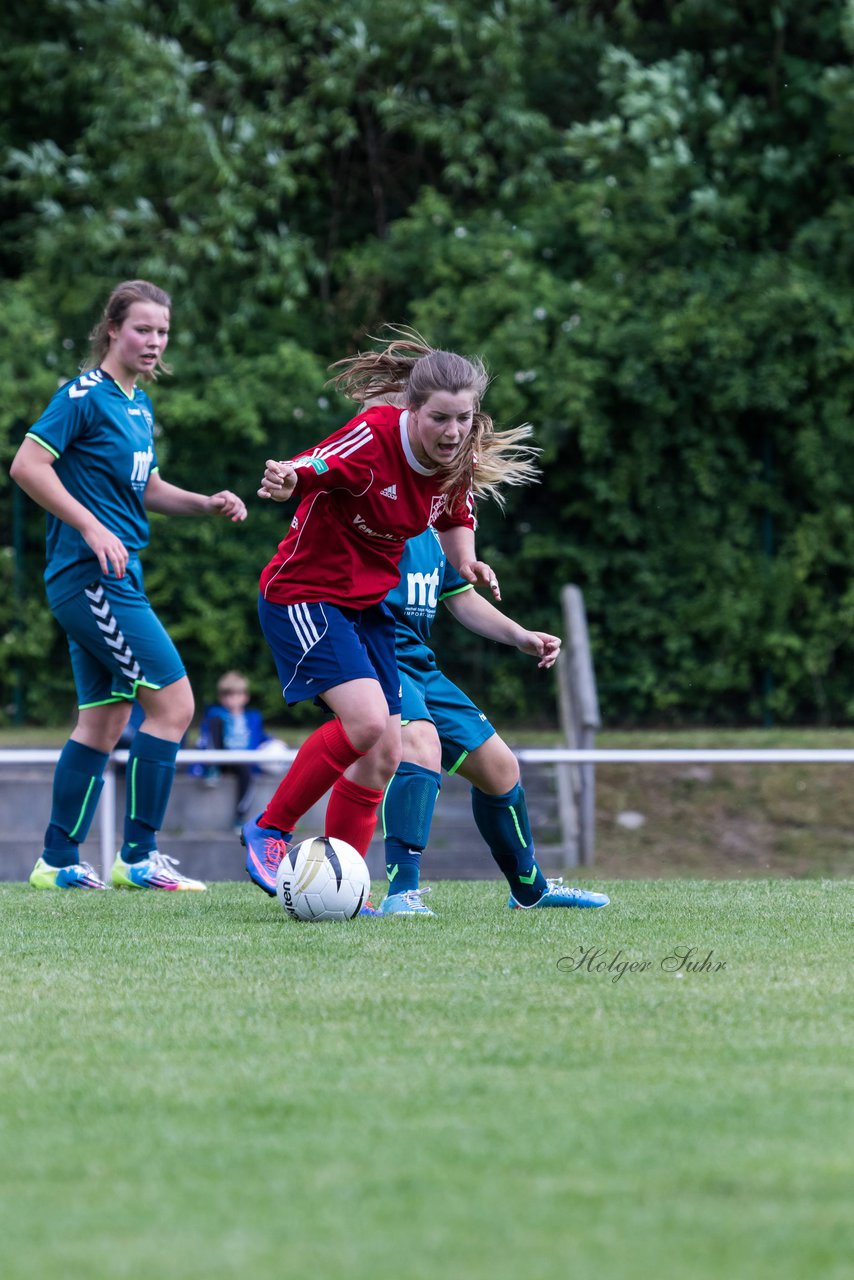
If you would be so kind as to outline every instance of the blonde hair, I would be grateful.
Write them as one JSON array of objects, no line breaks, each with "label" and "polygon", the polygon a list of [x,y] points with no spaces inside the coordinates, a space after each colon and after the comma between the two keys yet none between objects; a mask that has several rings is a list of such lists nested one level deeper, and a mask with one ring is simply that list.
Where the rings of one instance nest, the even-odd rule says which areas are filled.
[{"label": "blonde hair", "polygon": [[471,392],[473,399],[473,427],[445,476],[441,489],[449,495],[448,504],[452,510],[465,500],[470,488],[476,498],[491,497],[503,506],[502,486],[529,484],[540,476],[535,460],[540,450],[524,443],[533,433],[529,424],[497,433],[491,417],[480,408],[480,401],[491,379],[482,360],[431,347],[419,333],[405,327],[387,326],[392,335],[380,350],[363,352],[329,366],[340,371],[329,380],[339,392],[358,402],[406,404],[418,410],[437,390],[457,394]]},{"label": "blonde hair", "polygon": [[248,679],[241,673],[235,670],[231,670],[223,674],[219,679],[217,683],[217,695],[221,697],[224,693],[238,690],[244,693],[248,696],[250,691],[250,687]]},{"label": "blonde hair", "polygon": [[[150,302],[163,307],[171,311],[171,298],[164,290],[145,280],[124,281],[115,287],[109,297],[101,317],[89,335],[90,350],[86,360],[80,365],[81,371],[98,367],[110,352],[110,330],[120,328],[134,302]],[[171,367],[159,358],[153,371],[141,375],[145,380],[156,379],[160,370],[168,374],[172,372]]]}]

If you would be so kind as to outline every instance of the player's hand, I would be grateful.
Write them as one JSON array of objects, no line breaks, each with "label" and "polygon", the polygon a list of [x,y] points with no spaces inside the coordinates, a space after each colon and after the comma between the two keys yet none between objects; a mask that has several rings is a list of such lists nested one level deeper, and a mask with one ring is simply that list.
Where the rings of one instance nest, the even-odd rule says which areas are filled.
[{"label": "player's hand", "polygon": [[100,523],[96,523],[91,530],[83,533],[84,539],[97,558],[103,574],[108,575],[111,568],[117,580],[123,577],[128,563],[129,553],[123,542]]},{"label": "player's hand", "polygon": [[297,472],[291,463],[286,461],[278,461],[267,459],[265,466],[265,471],[259,488],[257,492],[259,497],[281,502],[287,501],[294,491],[297,481]]},{"label": "player's hand", "polygon": [[232,492],[225,490],[211,496],[207,502],[207,510],[214,514],[218,514],[230,519],[234,522],[246,520],[247,512],[245,504],[239,497]]},{"label": "player's hand", "polygon": [[549,669],[556,663],[561,647],[561,639],[548,633],[536,632],[524,632],[522,640],[517,645],[520,651],[539,658],[538,667],[542,669]]},{"label": "player's hand", "polygon": [[464,579],[473,585],[480,584],[488,586],[497,602],[501,600],[501,593],[497,578],[490,566],[483,561],[464,561],[459,567],[459,572]]}]

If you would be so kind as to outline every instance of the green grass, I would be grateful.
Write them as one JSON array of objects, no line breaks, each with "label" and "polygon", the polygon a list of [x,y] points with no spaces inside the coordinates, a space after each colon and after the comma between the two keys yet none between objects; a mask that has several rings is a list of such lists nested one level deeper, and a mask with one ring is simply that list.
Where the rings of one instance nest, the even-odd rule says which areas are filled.
[{"label": "green grass", "polygon": [[[852,1247],[851,882],[770,881],[611,883],[612,905],[604,911],[509,913],[495,883],[442,883],[434,887],[435,920],[364,920],[333,926],[293,924],[251,886],[218,883],[204,896],[38,893],[19,885],[0,885],[2,1112],[0,1134],[0,1231],[5,1279],[313,1277],[355,1280],[587,1280],[790,1280],[847,1278]],[[660,962],[683,944],[726,964],[716,972],[666,972]],[[595,970],[619,951],[621,960],[651,962],[641,973]],[[602,950],[590,969],[566,970],[588,947]]]}]

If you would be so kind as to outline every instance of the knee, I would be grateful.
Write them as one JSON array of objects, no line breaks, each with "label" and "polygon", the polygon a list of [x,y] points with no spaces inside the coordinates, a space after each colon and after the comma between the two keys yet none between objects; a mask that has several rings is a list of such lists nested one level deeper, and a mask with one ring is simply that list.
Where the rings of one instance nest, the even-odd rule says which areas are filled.
[{"label": "knee", "polygon": [[378,770],[385,777],[386,782],[392,778],[401,762],[402,755],[399,734],[391,739],[388,735],[376,747]]},{"label": "knee", "polygon": [[381,742],[388,727],[388,714],[379,710],[370,712],[348,723],[342,722],[342,726],[349,740],[354,748],[362,753],[373,751]]},{"label": "knee", "polygon": [[156,732],[156,736],[161,736],[180,741],[191,724],[195,708],[194,696],[188,680],[182,680],[175,685],[156,691],[147,691],[147,696],[139,695],[145,711],[145,720],[142,727]]},{"label": "knee", "polygon": [[190,687],[181,691],[181,695],[168,702],[165,707],[159,705],[158,710],[167,716],[171,727],[178,736],[182,737],[189,727],[193,718],[195,707],[195,701]]},{"label": "knee", "polygon": [[393,777],[400,763],[401,754],[399,742],[389,741],[387,736],[381,740],[357,762],[356,770],[357,778],[363,785],[383,790]]},{"label": "knee", "polygon": [[498,735],[494,735],[468,756],[458,771],[479,790],[485,794],[495,796],[504,795],[513,790],[520,781],[519,764],[514,754]]},{"label": "knee", "polygon": [[363,786],[379,789],[383,789],[394,775],[401,758],[400,731],[395,721],[394,729],[389,723],[385,732],[347,771],[347,777]]},{"label": "knee", "polygon": [[431,722],[423,720],[411,721],[402,727],[402,757],[408,762],[439,773],[442,766],[442,750],[437,730]]},{"label": "knee", "polygon": [[513,754],[509,752],[503,760],[497,772],[495,783],[500,789],[499,794],[505,794],[513,789],[522,781],[518,762]]}]

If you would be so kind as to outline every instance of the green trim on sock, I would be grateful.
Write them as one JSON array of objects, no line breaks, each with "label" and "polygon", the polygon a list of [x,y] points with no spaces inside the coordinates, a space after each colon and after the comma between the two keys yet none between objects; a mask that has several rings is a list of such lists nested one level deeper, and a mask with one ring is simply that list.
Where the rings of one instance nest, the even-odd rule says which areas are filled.
[{"label": "green trim on sock", "polygon": [[137,757],[130,762],[130,767],[128,777],[128,815],[132,820],[136,820],[136,781]]},{"label": "green trim on sock", "polygon": [[513,820],[514,825],[522,847],[526,849],[528,842],[523,835],[515,808],[510,804],[508,808]]},{"label": "green trim on sock", "polygon": [[86,808],[93,789],[99,779],[91,778],[83,800],[77,820],[73,828],[69,833],[69,839],[74,840],[79,829],[86,815]]}]

